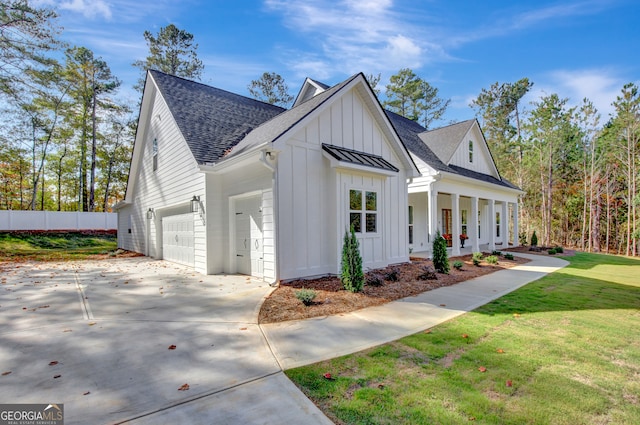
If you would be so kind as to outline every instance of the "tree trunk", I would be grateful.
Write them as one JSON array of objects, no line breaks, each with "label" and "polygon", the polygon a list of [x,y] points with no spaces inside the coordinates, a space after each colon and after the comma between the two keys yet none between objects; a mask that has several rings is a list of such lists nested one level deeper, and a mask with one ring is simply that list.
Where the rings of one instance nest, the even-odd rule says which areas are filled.
[{"label": "tree trunk", "polygon": [[91,160],[89,198],[89,211],[95,211],[95,184],[96,162],[96,108],[97,98],[96,87],[95,82],[93,86],[92,107],[92,139]]},{"label": "tree trunk", "polygon": [[[590,238],[589,245],[590,252],[601,252],[600,243],[600,219],[602,211],[602,201],[601,196],[598,196],[595,202],[595,211],[590,214],[590,218],[591,232]],[[593,245],[590,243],[593,239]],[[592,215],[594,220],[591,220]]]},{"label": "tree trunk", "polygon": [[58,173],[57,171],[58,177],[57,186],[58,200],[57,211],[61,211],[61,194],[62,168],[62,164],[67,152],[67,147],[65,143],[64,148],[64,149],[60,157],[58,165]]}]

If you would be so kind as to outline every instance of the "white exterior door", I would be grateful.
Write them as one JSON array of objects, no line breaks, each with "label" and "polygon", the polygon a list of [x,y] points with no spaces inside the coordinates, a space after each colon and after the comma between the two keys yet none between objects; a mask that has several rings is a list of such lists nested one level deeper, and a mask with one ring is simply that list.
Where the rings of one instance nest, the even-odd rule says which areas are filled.
[{"label": "white exterior door", "polygon": [[182,214],[184,215],[167,216],[162,219],[162,231],[163,259],[173,262],[189,266],[194,267],[195,263],[194,256],[194,229],[193,214]]},{"label": "white exterior door", "polygon": [[263,246],[262,223],[261,197],[259,196],[241,199],[237,199],[235,203],[235,227],[236,269],[238,273],[259,277],[263,277]]}]

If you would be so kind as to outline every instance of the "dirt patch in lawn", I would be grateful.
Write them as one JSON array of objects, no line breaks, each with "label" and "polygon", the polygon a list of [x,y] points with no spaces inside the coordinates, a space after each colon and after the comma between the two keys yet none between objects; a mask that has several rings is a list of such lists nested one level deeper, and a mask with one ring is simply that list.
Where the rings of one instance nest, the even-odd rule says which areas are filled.
[{"label": "dirt patch in lawn", "polygon": [[[506,260],[501,256],[497,265],[491,265],[483,261],[480,266],[473,266],[472,255],[450,258],[451,265],[455,261],[464,262],[461,271],[452,267],[449,274],[436,273],[437,280],[422,280],[418,277],[423,274],[425,266],[433,268],[431,260],[416,258],[411,258],[411,262],[372,271],[366,274],[375,273],[384,279],[379,286],[365,285],[362,292],[354,293],[344,290],[339,278],[334,275],[310,280],[298,280],[282,283],[263,303],[259,316],[259,323],[271,323],[346,313],[364,308],[383,304],[398,299],[417,295],[426,291],[455,284],[470,279],[525,263],[530,260],[517,256],[512,260]],[[311,306],[305,306],[295,295],[296,291],[302,288],[313,289],[318,293]],[[397,282],[383,278],[391,275],[395,268],[397,272]],[[484,252],[484,257],[490,254]]]}]

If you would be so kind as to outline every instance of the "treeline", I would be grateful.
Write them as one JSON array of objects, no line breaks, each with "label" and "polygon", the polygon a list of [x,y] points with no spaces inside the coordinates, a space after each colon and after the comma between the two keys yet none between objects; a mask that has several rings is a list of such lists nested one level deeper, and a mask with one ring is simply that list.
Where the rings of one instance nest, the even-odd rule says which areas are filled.
[{"label": "treeline", "polygon": [[613,104],[614,114],[605,120],[589,99],[584,98],[578,106],[570,106],[570,99],[553,94],[545,95],[527,105],[522,105],[522,99],[534,84],[525,78],[513,83],[496,83],[481,92],[471,105],[480,117],[483,130],[502,175],[526,191],[520,205],[521,242],[528,243],[535,229],[543,245],[561,244],[592,252],[608,252],[637,256],[640,236],[638,209],[640,198],[638,191],[640,140],[640,96],[637,85],[631,83],[624,85]]},{"label": "treeline", "polygon": [[2,123],[0,133],[0,209],[107,211],[123,197],[135,128],[135,120],[127,103],[117,97],[120,81],[112,73],[107,63],[85,47],[68,45],[57,38],[62,30],[55,26],[56,15],[53,10],[33,7],[25,0],[0,1],[0,104],[2,108]]},{"label": "treeline", "polygon": [[[65,45],[58,37],[60,29],[55,26],[56,13],[50,9],[32,7],[27,0],[0,0],[0,107],[2,111],[0,126],[0,209],[107,211],[124,197],[137,119],[137,107],[118,96],[120,81],[111,72],[107,63],[86,47]],[[637,255],[640,236],[638,191],[640,139],[640,95],[635,84],[626,84],[613,104],[614,114],[605,120],[588,99],[583,99],[579,106],[571,106],[570,100],[554,94],[545,95],[524,106],[522,100],[534,85],[526,77],[514,83],[496,83],[482,91],[470,106],[475,110],[502,176],[518,185],[525,193],[519,203],[521,242],[528,243],[535,229],[543,245],[561,244],[587,250]],[[406,67],[390,78],[382,100],[379,75],[368,74],[367,79],[384,107],[418,122],[429,129],[442,120],[450,101],[439,97],[438,90]],[[144,71],[151,68],[182,77],[199,80],[205,67],[198,58],[193,35],[170,24],[155,34],[146,31],[143,36],[150,52],[145,60],[132,63],[142,72],[136,88],[142,90]],[[251,81],[247,88],[254,98],[288,107],[293,99],[283,78],[278,74],[265,72],[259,79]]]}]

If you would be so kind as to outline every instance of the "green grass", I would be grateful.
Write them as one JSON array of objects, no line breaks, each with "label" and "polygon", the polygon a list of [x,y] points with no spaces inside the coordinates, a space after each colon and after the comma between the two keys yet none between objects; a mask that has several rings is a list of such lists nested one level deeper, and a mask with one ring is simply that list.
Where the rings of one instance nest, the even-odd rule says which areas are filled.
[{"label": "green grass", "polygon": [[[579,253],[574,257],[567,257],[571,265],[465,315],[431,329],[373,349],[321,363],[287,371],[287,375],[335,422],[350,424],[565,424],[639,424],[640,417],[640,260],[621,257]],[[324,372],[330,372],[335,380],[323,379]]]},{"label": "green grass", "polygon": [[115,235],[103,233],[62,232],[58,233],[50,232],[45,233],[33,232],[13,232],[9,233],[0,233],[0,261],[13,261],[30,260],[41,261],[64,260],[76,260],[85,259],[98,254],[107,254],[117,248],[117,239]]}]

